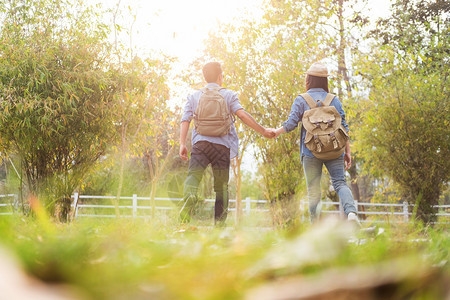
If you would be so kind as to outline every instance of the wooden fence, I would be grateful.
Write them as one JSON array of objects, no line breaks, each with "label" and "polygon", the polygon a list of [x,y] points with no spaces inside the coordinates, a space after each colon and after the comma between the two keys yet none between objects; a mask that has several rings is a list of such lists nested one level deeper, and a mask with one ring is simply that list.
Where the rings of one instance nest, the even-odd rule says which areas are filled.
[{"label": "wooden fence", "polygon": [[[171,211],[176,214],[180,207],[181,198],[155,198],[154,204],[149,197],[140,197],[135,194],[134,195],[120,197],[118,208],[122,217],[152,217],[154,212],[167,212]],[[378,203],[368,203],[356,202],[358,213],[362,222],[368,222],[372,223],[381,222],[389,222],[394,223],[409,222],[413,213],[414,206],[406,201],[400,204]],[[82,217],[96,217],[111,218],[116,217],[114,204],[116,197],[111,196],[80,195],[76,192],[72,197],[73,201],[72,206],[74,213],[73,215],[75,219]],[[255,200],[248,198],[242,199],[242,207],[244,214],[248,215],[256,213],[268,213],[270,208],[267,200]],[[17,200],[17,196],[13,194],[0,195],[0,215],[10,215],[19,210],[19,204]],[[318,207],[322,214],[343,214],[342,208],[337,202],[322,201]],[[436,207],[438,211],[437,215],[439,223],[450,223],[450,205],[440,205]],[[307,217],[308,201],[300,201],[299,207],[303,221]],[[205,199],[203,209],[208,210],[212,209],[215,199]],[[229,211],[232,212],[236,211],[236,200],[230,199]]]}]

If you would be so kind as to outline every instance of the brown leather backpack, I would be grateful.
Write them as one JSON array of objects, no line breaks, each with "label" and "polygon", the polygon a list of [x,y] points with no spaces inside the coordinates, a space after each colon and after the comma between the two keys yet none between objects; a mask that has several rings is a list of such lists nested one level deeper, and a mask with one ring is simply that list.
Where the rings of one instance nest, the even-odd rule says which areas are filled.
[{"label": "brown leather backpack", "polygon": [[[306,101],[310,108],[311,109],[304,112],[302,120],[302,124],[306,131],[305,141],[305,145],[313,154],[316,157],[323,160],[328,160],[335,159],[341,156],[345,149],[346,143],[349,137],[345,129],[341,123],[342,118],[334,106],[330,106],[331,103],[335,96],[335,95],[328,93],[324,101],[318,100],[314,100],[308,93],[300,94]],[[321,106],[317,105],[322,102]]]},{"label": "brown leather backpack", "polygon": [[210,88],[201,88],[202,93],[196,110],[194,114],[194,125],[197,132],[202,135],[209,136],[223,136],[229,133],[233,119],[229,111],[228,105],[225,99],[219,92],[222,88],[220,87],[214,87]]}]

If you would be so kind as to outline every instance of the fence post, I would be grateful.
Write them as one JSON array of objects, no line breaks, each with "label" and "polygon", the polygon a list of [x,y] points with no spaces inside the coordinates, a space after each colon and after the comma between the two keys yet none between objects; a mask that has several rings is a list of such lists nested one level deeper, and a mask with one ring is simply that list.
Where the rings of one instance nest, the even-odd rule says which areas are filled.
[{"label": "fence post", "polygon": [[409,205],[407,201],[404,201],[403,204],[403,210],[404,218],[404,222],[409,222],[409,216],[408,207]]},{"label": "fence post", "polygon": [[18,211],[18,207],[19,203],[18,196],[17,194],[14,194],[14,208],[16,213]]},{"label": "fence post", "polygon": [[137,194],[133,194],[132,202],[133,210],[133,217],[134,219],[137,215]]},{"label": "fence post", "polygon": [[74,206],[75,212],[74,216],[75,214],[75,219],[77,219],[78,211],[78,203],[79,195],[76,191],[74,194]]},{"label": "fence post", "polygon": [[356,209],[356,213],[360,212],[359,211],[358,206],[358,200],[354,200],[354,204]]},{"label": "fence post", "polygon": [[249,197],[246,197],[245,202],[245,207],[246,215],[249,215],[250,214],[251,206],[251,202]]}]

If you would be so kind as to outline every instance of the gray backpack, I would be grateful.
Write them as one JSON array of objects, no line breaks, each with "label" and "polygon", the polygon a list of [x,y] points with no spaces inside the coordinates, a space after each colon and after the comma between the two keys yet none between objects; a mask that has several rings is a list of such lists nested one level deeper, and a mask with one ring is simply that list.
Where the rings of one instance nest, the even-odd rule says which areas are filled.
[{"label": "gray backpack", "polygon": [[[328,160],[335,159],[341,156],[345,149],[346,143],[349,138],[347,133],[341,122],[342,119],[339,113],[335,107],[330,105],[335,96],[335,95],[329,93],[323,102],[320,100],[314,100],[308,93],[300,94],[306,101],[310,108],[311,109],[304,112],[302,120],[302,124],[306,131],[305,141],[305,145],[313,154],[316,157],[323,160]],[[322,102],[322,106],[318,106],[318,102]]]},{"label": "gray backpack", "polygon": [[228,105],[225,98],[218,92],[223,88],[219,87],[215,87],[211,88],[201,88],[202,95],[200,97],[198,105],[193,117],[196,130],[200,135],[217,137],[226,135],[229,133],[233,119],[229,111]]}]

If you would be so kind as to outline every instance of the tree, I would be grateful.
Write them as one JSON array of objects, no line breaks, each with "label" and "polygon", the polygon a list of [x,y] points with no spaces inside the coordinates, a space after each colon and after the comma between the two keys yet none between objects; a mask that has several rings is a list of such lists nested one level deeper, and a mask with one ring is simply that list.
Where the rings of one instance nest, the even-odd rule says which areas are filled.
[{"label": "tree", "polygon": [[118,204],[122,190],[124,169],[127,155],[138,156],[147,156],[149,150],[144,150],[143,147],[150,148],[156,150],[161,144],[148,142],[150,136],[158,135],[166,125],[168,111],[167,106],[167,100],[169,97],[169,89],[167,85],[168,80],[167,78],[170,67],[169,61],[165,59],[142,59],[136,56],[129,62],[123,62],[118,66],[120,75],[117,85],[118,90],[115,113],[116,134],[119,141],[120,165],[117,191],[115,204],[116,208],[116,215],[119,215]]},{"label": "tree", "polygon": [[365,77],[370,88],[369,102],[362,104],[368,107],[363,116],[363,124],[358,133],[359,147],[373,174],[387,175],[396,182],[404,199],[414,204],[417,218],[426,223],[434,222],[436,218],[433,206],[438,204],[439,195],[449,180],[450,168],[449,154],[450,137],[449,126],[450,122],[449,107],[449,84],[448,45],[450,41],[448,15],[450,5],[444,1],[397,1],[393,6],[393,17],[379,22],[379,28],[371,33],[378,41],[372,52],[361,58],[362,63],[359,72]]},{"label": "tree", "polygon": [[[126,28],[118,23],[126,21],[119,20],[122,15],[121,0],[118,0],[113,13],[114,43],[114,50],[117,63],[115,67],[120,75],[117,85],[115,121],[119,143],[117,150],[120,154],[119,163],[118,182],[115,203],[116,216],[119,216],[119,201],[123,188],[125,167],[127,156],[142,157],[148,162],[149,153],[159,148],[159,144],[148,144],[149,136],[154,136],[156,132],[161,132],[160,121],[167,121],[167,117],[161,120],[161,116],[167,116],[167,99],[169,98],[168,75],[170,68],[171,59],[166,57],[158,58],[140,58],[134,53],[133,40],[133,27],[136,21],[136,16],[131,7],[128,5],[128,17],[131,16],[132,22]],[[117,36],[122,33],[129,38],[129,44],[125,45]],[[152,178],[152,190],[156,191],[156,184]],[[154,175],[152,165],[148,165],[153,176]],[[159,157],[160,151],[156,151]]]},{"label": "tree", "polygon": [[[333,29],[332,34],[339,37],[339,41],[335,51],[336,59],[338,67],[337,74],[337,82],[338,96],[341,102],[348,100],[353,101],[357,100],[353,92],[351,76],[349,69],[351,58],[347,57],[351,54],[358,53],[359,49],[355,46],[363,36],[361,34],[355,37],[352,33],[353,29],[357,28],[359,33],[368,22],[368,18],[355,8],[356,4],[363,5],[366,1],[357,0],[353,1],[345,0],[336,0],[331,9],[336,17],[338,26]],[[351,187],[354,199],[360,202],[360,193],[358,183],[358,178],[357,161],[355,153],[353,151],[352,165],[349,171],[351,178]],[[346,109],[348,116],[356,115],[350,109]],[[342,93],[345,86],[346,94]],[[346,120],[349,124],[350,117]],[[353,107],[349,104],[348,108]]]},{"label": "tree", "polygon": [[[329,52],[329,37],[326,33],[326,27],[318,22],[320,17],[326,17],[329,13],[325,8],[329,1],[322,5],[318,2],[306,1],[272,1],[265,3],[265,13],[261,21],[248,21],[244,24],[224,26],[207,41],[207,56],[223,62],[227,85],[238,92],[242,104],[263,126],[278,127],[287,118],[293,101],[297,95],[304,91],[304,79],[302,75],[309,65],[326,57]],[[257,155],[262,164],[260,168],[266,189],[265,196],[272,202],[274,222],[278,224],[285,224],[295,219],[298,209],[297,194],[302,186],[301,182],[303,178],[298,147],[300,134],[294,133],[280,137],[277,141],[270,141],[260,138],[251,131],[246,130],[239,133],[242,140],[249,139],[259,150]]]},{"label": "tree", "polygon": [[155,217],[155,199],[157,191],[157,187],[160,180],[167,170],[169,163],[177,153],[174,151],[177,145],[175,141],[178,132],[178,121],[180,118],[180,114],[173,112],[167,109],[160,109],[157,114],[155,113],[152,118],[148,118],[146,122],[149,127],[148,133],[149,133],[141,147],[148,167],[149,175],[151,186],[150,196],[152,208],[152,216]]},{"label": "tree", "polygon": [[109,71],[109,45],[106,40],[108,31],[105,25],[100,22],[100,15],[90,7],[68,1],[58,0],[39,0],[27,1],[12,0],[0,3],[0,11],[4,17],[0,35],[0,92],[2,113],[0,117],[0,148],[8,153],[18,153],[25,171],[30,192],[45,202],[46,207],[53,211],[55,202],[61,203],[60,219],[67,219],[70,203],[70,195],[86,172],[114,140],[112,112],[115,90],[114,72]]}]

